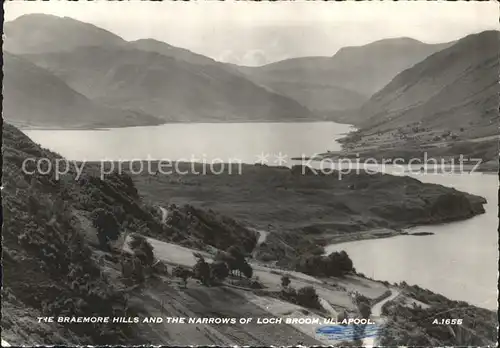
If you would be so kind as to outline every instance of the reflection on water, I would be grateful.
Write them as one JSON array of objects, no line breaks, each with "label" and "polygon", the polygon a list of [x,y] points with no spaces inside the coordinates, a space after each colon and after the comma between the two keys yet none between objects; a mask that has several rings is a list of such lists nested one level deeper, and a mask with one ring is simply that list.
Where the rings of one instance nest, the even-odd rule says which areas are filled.
[{"label": "reflection on water", "polygon": [[24,132],[33,140],[71,160],[144,159],[157,159],[189,161],[193,159],[200,162],[204,160],[210,161],[217,159],[227,163],[233,158],[245,163],[255,163],[260,154],[268,154],[269,165],[273,165],[277,155],[281,152],[289,160],[292,156],[310,155],[328,150],[339,151],[341,146],[334,140],[353,128],[349,125],[330,122],[313,122],[311,123],[219,123],[197,124],[170,124],[151,127],[140,127],[118,128],[105,131],[99,130],[33,130]]}]

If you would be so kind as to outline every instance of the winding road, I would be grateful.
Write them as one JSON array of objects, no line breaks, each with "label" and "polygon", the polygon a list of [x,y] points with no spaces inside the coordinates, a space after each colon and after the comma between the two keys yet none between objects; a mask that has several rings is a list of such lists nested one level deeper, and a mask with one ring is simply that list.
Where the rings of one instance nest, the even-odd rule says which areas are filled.
[{"label": "winding road", "polygon": [[[376,303],[372,306],[372,310],[371,319],[376,322],[378,327],[382,326],[385,320],[382,317],[382,308],[384,304],[395,299],[400,293],[398,290],[390,289],[391,295],[384,299]],[[363,338],[363,347],[372,347],[376,346],[376,341],[379,335],[375,334],[375,335],[368,337]]]}]

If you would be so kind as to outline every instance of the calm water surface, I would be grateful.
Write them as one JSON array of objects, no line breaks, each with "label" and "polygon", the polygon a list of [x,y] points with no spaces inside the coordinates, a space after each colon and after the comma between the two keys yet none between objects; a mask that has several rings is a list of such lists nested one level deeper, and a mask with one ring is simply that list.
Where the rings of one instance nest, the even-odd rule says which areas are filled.
[{"label": "calm water surface", "polygon": [[260,154],[269,154],[269,165],[273,164],[274,159],[280,152],[288,158],[305,154],[309,155],[319,152],[340,150],[340,145],[334,140],[352,129],[351,125],[338,124],[331,122],[314,122],[310,123],[218,123],[196,124],[172,124],[156,126],[120,128],[108,130],[40,130],[24,131],[28,136],[45,147],[52,149],[71,160],[124,160],[152,158],[157,159],[190,161],[193,157],[199,162],[204,159],[210,160],[217,159],[227,162],[232,159],[238,159],[245,163],[255,163]]},{"label": "calm water surface", "polygon": [[[432,290],[454,299],[467,301],[476,305],[492,309],[497,308],[497,258],[498,254],[497,227],[498,180],[496,175],[480,174],[408,174],[424,182],[436,183],[483,196],[487,199],[486,214],[465,221],[435,226],[418,227],[414,230],[434,232],[433,236],[405,236],[332,245],[327,250],[346,250],[353,260],[357,270],[371,277],[392,282],[406,281]],[[25,131],[33,140],[69,159],[80,160],[94,160],[161,159],[195,161],[218,159],[226,162],[234,158],[246,163],[256,163],[259,154],[269,154],[269,164],[274,165],[275,156],[281,152],[288,159],[304,154],[308,156],[328,150],[339,150],[340,146],[335,140],[351,129],[350,125],[341,125],[329,122],[312,123],[174,124],[151,127],[120,128],[103,131],[97,130],[81,131],[47,130]]]}]

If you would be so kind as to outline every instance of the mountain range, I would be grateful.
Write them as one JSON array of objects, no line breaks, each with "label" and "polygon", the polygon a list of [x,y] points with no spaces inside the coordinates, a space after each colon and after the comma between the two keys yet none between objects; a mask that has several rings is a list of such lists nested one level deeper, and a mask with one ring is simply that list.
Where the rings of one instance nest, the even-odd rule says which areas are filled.
[{"label": "mountain range", "polygon": [[[159,119],[163,122],[269,121],[311,120],[315,117],[308,109],[294,100],[271,91],[252,82],[233,69],[206,57],[153,40],[141,40],[129,42],[110,32],[70,18],[35,14],[22,16],[5,25],[5,50],[33,63],[45,71],[43,75],[52,80],[59,80],[67,84],[74,94],[78,94],[103,108],[117,110],[127,109],[142,115],[148,115],[142,124],[151,124],[150,118]],[[65,126],[76,122],[75,127],[90,121],[81,119],[77,111],[66,120],[51,113],[48,107],[29,116],[19,113],[6,113],[6,118],[18,124],[29,123],[33,125],[50,126],[45,120],[59,119]],[[47,98],[30,87],[28,82],[36,76],[26,76],[19,65],[12,65],[11,77],[21,76],[28,81],[16,84],[16,88],[8,86],[12,79],[4,81],[10,92],[9,97],[17,103],[21,100],[30,99],[30,103],[48,103]],[[54,109],[58,107],[57,96],[52,95],[51,104]],[[64,99],[62,108],[71,107],[72,99]],[[117,126],[130,125],[119,121],[113,123]],[[116,119],[110,115],[105,122]]]},{"label": "mountain range", "polygon": [[491,136],[498,133],[498,101],[499,43],[499,31],[486,31],[478,34],[473,34],[461,39],[454,45],[432,55],[421,62],[397,75],[390,83],[370,98],[357,112],[357,124],[363,133],[388,132],[412,124],[417,124],[422,128],[460,133],[465,137]]},{"label": "mountain range", "polygon": [[453,43],[437,44],[428,44],[409,38],[396,38],[377,41],[363,46],[349,47],[344,47],[331,57],[314,57],[294,58],[270,64],[260,67],[240,67],[240,70],[248,75],[250,79],[282,94],[295,99],[312,110],[333,115],[340,110],[357,108],[373,94],[390,82],[392,78],[405,69],[410,67],[436,52],[450,46]]},{"label": "mountain range", "polygon": [[65,82],[44,69],[21,57],[4,52],[3,57],[4,62],[3,71],[3,117],[10,122],[21,127],[85,128],[94,127],[130,126],[145,125],[157,125],[164,122],[155,117],[136,110],[125,110],[121,108],[111,108],[94,102],[84,95],[75,91]]},{"label": "mountain range", "polygon": [[115,34],[90,24],[72,18],[30,13],[5,24],[5,44],[4,117],[17,125],[35,127],[109,127],[158,124],[168,122],[205,122],[300,121],[331,120],[354,124],[362,129],[374,129],[378,132],[417,121],[448,130],[450,124],[461,127],[473,125],[482,129],[478,134],[491,133],[495,95],[497,32],[487,32],[470,36],[454,42],[439,44],[428,44],[409,38],[384,39],[363,46],[345,47],[330,57],[307,57],[290,59],[258,67],[243,67],[219,62],[211,58],[153,39],[127,41]]}]

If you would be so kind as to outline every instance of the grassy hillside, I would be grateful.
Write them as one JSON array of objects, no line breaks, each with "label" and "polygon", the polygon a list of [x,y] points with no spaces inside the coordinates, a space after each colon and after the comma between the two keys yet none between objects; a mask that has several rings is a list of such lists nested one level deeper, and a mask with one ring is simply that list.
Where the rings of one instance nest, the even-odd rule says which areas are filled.
[{"label": "grassy hillside", "polygon": [[3,116],[7,121],[22,127],[84,128],[95,127],[113,127],[144,125],[156,125],[164,122],[160,119],[141,112],[108,107],[100,105],[90,100],[85,96],[75,91],[63,81],[46,70],[21,57],[4,52],[3,78]]},{"label": "grassy hillside", "polygon": [[148,113],[172,122],[217,121],[257,121],[306,119],[311,115],[310,111],[300,105],[296,102],[280,95],[269,92],[246,79],[231,73],[219,66],[190,64],[155,52],[148,52],[136,49],[111,47],[87,47],[68,52],[24,56],[34,63],[47,69],[66,82],[73,88],[94,101],[110,106],[128,108]]},{"label": "grassy hillside", "polygon": [[450,47],[431,56],[395,77],[389,84],[371,98],[362,108],[363,119],[359,124],[361,128],[375,131],[386,130],[415,122],[422,127],[431,127],[436,130],[447,130],[458,132],[461,127],[467,127],[466,132],[478,136],[492,135],[482,128],[496,118],[496,97],[498,93],[496,72],[499,66],[498,59],[499,33],[495,31],[487,31],[482,33],[470,35],[460,40]]},{"label": "grassy hillside", "polygon": [[[91,167],[77,181],[74,169],[57,180],[53,172],[46,175],[26,173],[35,169],[28,164],[25,172],[22,168],[24,160],[46,158],[53,163],[61,157],[38,146],[13,126],[4,123],[3,134],[2,202],[3,222],[2,234],[3,270],[2,337],[11,342],[28,342],[34,344],[144,344],[150,341],[133,325],[118,324],[98,325],[86,324],[62,325],[37,323],[35,313],[45,316],[69,315],[74,316],[132,316],[138,313],[128,305],[127,294],[131,291],[120,277],[109,278],[96,258],[101,251],[97,243],[93,215],[97,209],[108,211],[117,220],[120,237],[117,242],[119,247],[123,236],[134,232],[201,248],[212,246],[224,249],[231,244],[241,244],[252,250],[256,242],[255,233],[244,228],[232,219],[186,206],[179,209],[173,222],[164,225],[159,209],[142,202],[130,178],[126,175],[112,175],[101,180]],[[120,254],[115,255],[111,252],[114,267],[119,269]],[[183,222],[187,220],[193,223],[188,229]]]},{"label": "grassy hillside", "polygon": [[[497,325],[498,319],[495,312],[473,306],[464,302],[451,300],[415,285],[411,286],[404,283],[400,285],[403,294],[392,303],[388,303],[383,307],[382,312],[388,319],[380,338],[380,345],[403,346],[494,346],[498,333]],[[461,319],[461,324],[445,322],[446,319]],[[437,319],[440,324],[433,323]]]},{"label": "grassy hillside", "polygon": [[[315,117],[312,112],[294,100],[271,91],[250,81],[235,69],[201,55],[151,39],[146,39],[128,42],[116,35],[93,25],[69,18],[40,14],[22,16],[6,24],[6,51],[22,55],[36,65],[49,71],[76,91],[112,113],[111,108],[132,110],[127,117],[138,116],[144,114],[153,116],[169,122],[282,121],[310,120]],[[24,83],[45,84],[44,80],[35,75],[26,76],[17,69],[10,74],[15,81],[22,76]],[[66,113],[65,103],[49,102],[55,115]],[[40,104],[36,97],[30,94],[19,96],[12,92],[8,97],[17,103],[22,99],[34,99]],[[81,112],[73,116],[83,125],[92,114],[102,115],[97,112],[87,113]],[[30,116],[29,108],[22,117],[35,120],[37,116]],[[152,121],[138,119],[137,124],[150,125]],[[116,126],[135,125],[130,119]],[[21,115],[12,115],[10,119],[21,118]],[[62,115],[52,117],[57,120],[63,119]],[[52,100],[58,96],[54,92]]]},{"label": "grassy hillside", "polygon": [[498,76],[499,63],[498,59],[499,31],[487,31],[477,34],[470,35],[458,41],[452,46],[434,54],[415,66],[402,72],[385,87],[371,98],[356,114],[358,130],[343,139],[344,149],[351,153],[359,153],[365,156],[393,156],[407,158],[419,156],[425,151],[431,156],[453,158],[461,154],[466,157],[479,158],[497,167],[498,141]]}]

